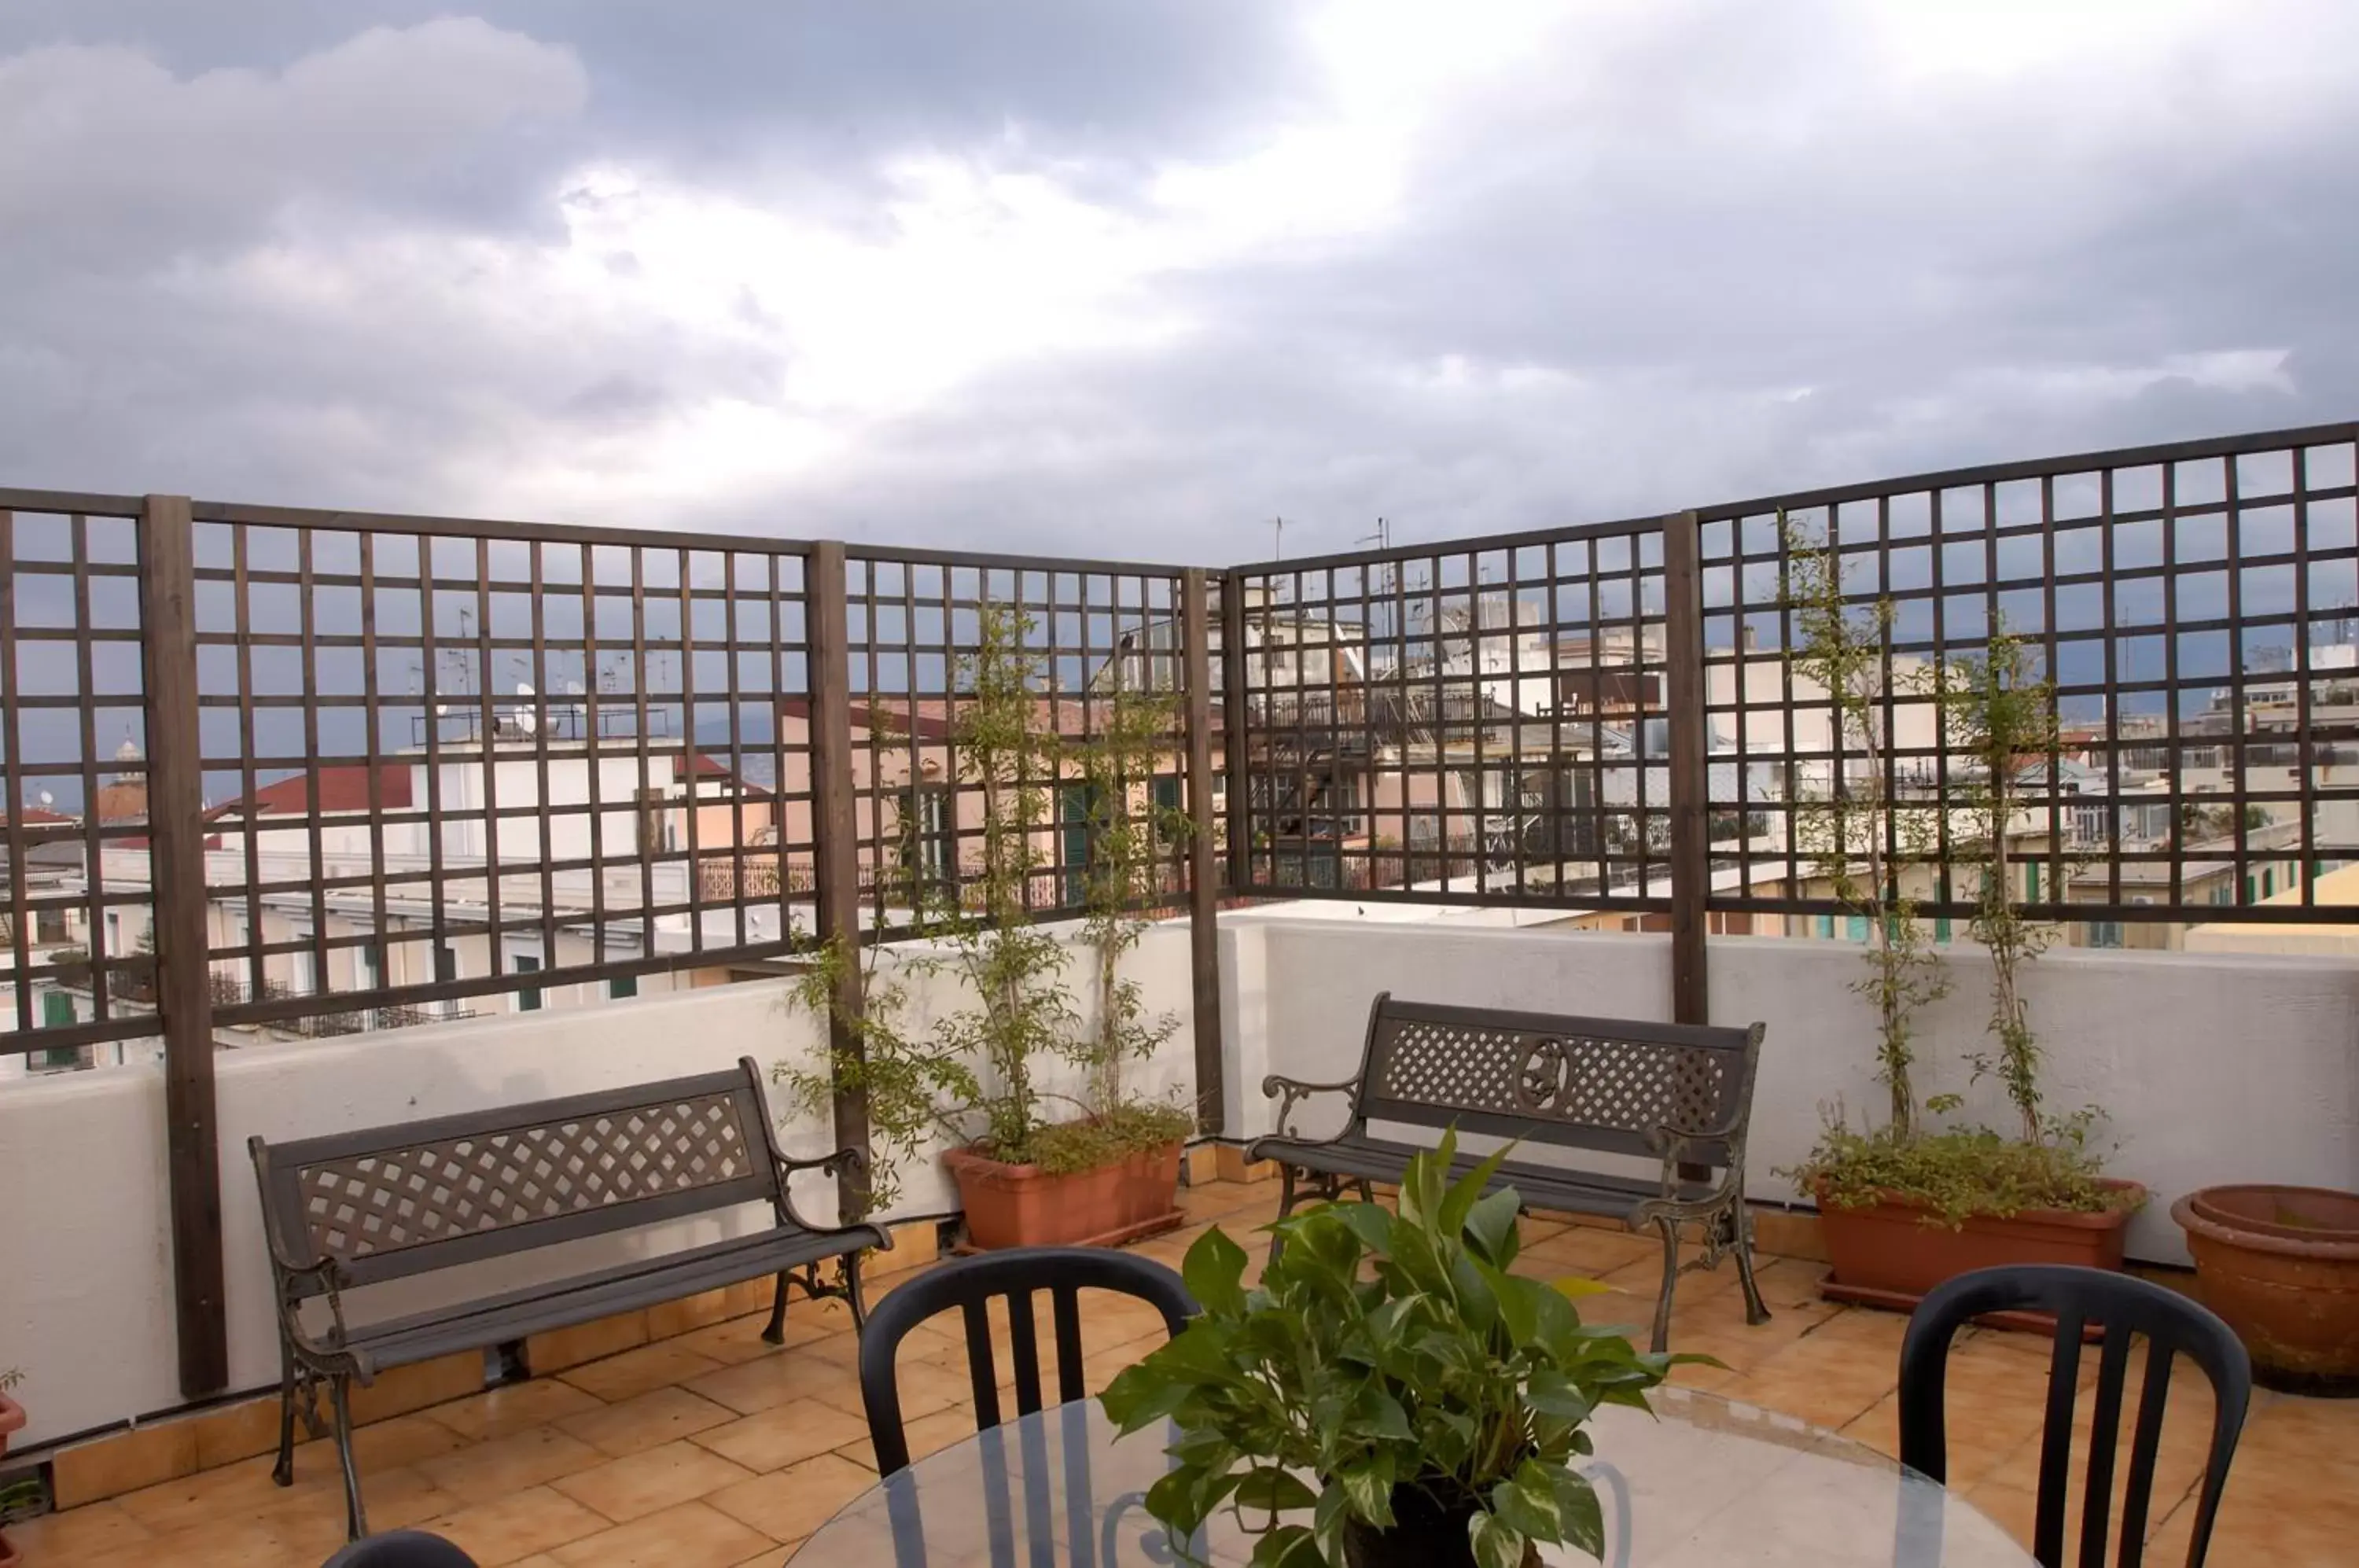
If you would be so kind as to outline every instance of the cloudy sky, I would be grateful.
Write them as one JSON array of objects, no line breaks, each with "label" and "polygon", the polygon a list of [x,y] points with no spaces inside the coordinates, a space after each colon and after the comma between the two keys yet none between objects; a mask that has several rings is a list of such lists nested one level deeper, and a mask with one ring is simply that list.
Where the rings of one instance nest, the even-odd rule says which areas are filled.
[{"label": "cloudy sky", "polygon": [[0,483],[314,505],[1069,550],[1211,562],[1267,555],[1277,514],[1288,553],[1345,547],[1386,515],[1406,540],[1626,515],[1926,467],[2352,417],[2359,411],[2357,6],[2345,0],[671,0],[662,6],[495,0],[456,12],[423,0],[0,0]]}]

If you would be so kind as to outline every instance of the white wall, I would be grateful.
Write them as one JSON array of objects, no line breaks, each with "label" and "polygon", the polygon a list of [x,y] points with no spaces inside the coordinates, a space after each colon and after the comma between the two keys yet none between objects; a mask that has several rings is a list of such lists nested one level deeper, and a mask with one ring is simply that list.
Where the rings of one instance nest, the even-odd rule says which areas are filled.
[{"label": "white wall", "polygon": [[[821,1033],[779,980],[369,1035],[223,1051],[217,1060],[231,1388],[276,1386],[277,1363],[269,1274],[245,1141],[251,1134],[281,1140],[726,1069],[745,1054],[763,1064],[818,1059]],[[161,1069],[148,1066],[9,1084],[0,1102],[0,1364],[23,1367],[30,1421],[19,1447],[178,1406]],[[558,1247],[347,1296],[347,1312],[360,1320],[710,1240],[761,1224],[765,1210],[753,1205],[725,1214]],[[1154,928],[1126,962],[1152,1013],[1178,1012],[1182,1027],[1133,1077],[1142,1093],[1192,1095],[1192,1047],[1185,1024],[1189,991],[1188,931],[1183,925]],[[911,1172],[890,1218],[951,1212],[955,1195],[937,1168]],[[789,1153],[814,1156],[833,1147],[824,1118],[800,1118],[780,1131]],[[913,1020],[937,1016],[956,1002],[951,981],[913,983]],[[797,1184],[798,1202],[816,1222],[833,1217],[828,1181],[806,1175]],[[1089,969],[1078,962],[1070,975],[1086,1018]]]},{"label": "white wall", "polygon": [[[2024,985],[2049,1061],[2045,1079],[2052,1109],[2101,1106],[2114,1172],[2145,1182],[2155,1196],[2129,1232],[2132,1256],[2169,1263],[2187,1260],[2169,1202],[2203,1184],[2259,1180],[2359,1189],[2359,968],[2315,959],[2118,953],[2058,948],[2031,964]],[[1251,1065],[1229,1089],[1233,1131],[1269,1131],[1273,1104],[1259,1094],[1261,1074],[1273,1071],[1324,1081],[1350,1076],[1360,1061],[1367,1005],[1380,989],[1419,999],[1655,1019],[1669,1018],[1669,936],[1270,921],[1238,925],[1223,936],[1252,953],[1234,954],[1229,1028],[1259,1016],[1266,1033],[1242,1042]],[[1709,953],[1713,1021],[1767,1024],[1749,1144],[1748,1189],[1756,1198],[1794,1202],[1792,1184],[1772,1173],[1802,1159],[1833,1102],[1880,1117],[1885,1093],[1873,1075],[1875,1031],[1865,1000],[1845,988],[1864,972],[1860,949],[1843,944],[1764,938],[1713,938]],[[1919,1093],[1964,1092],[1969,1117],[2005,1127],[2011,1115],[1995,1083],[1971,1084],[1962,1054],[1982,1048],[1989,966],[1973,949],[1952,950],[1953,994],[1922,1014]]]}]

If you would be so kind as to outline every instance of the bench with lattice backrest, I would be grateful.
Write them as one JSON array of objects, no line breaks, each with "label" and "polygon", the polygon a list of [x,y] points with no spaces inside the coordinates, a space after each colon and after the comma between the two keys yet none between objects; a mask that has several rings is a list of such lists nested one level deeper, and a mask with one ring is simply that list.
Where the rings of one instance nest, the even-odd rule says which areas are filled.
[{"label": "bench with lattice backrest", "polygon": [[[1767,1319],[1754,1276],[1749,1221],[1744,1202],[1745,1136],[1763,1025],[1734,1029],[1534,1014],[1403,1001],[1383,993],[1373,1005],[1361,1071],[1352,1079],[1317,1084],[1277,1074],[1264,1080],[1265,1094],[1281,1099],[1277,1133],[1250,1144],[1247,1158],[1277,1161],[1282,1175],[1281,1214],[1312,1199],[1334,1199],[1349,1185],[1366,1197],[1374,1181],[1394,1182],[1425,1142],[1371,1131],[1371,1125],[1441,1130],[1660,1162],[1658,1174],[1620,1173],[1511,1156],[1494,1184],[1514,1186],[1528,1209],[1608,1215],[1661,1234],[1665,1266],[1653,1323],[1654,1348],[1665,1347],[1680,1260],[1680,1226],[1699,1225],[1702,1250],[1687,1267],[1712,1267],[1734,1254],[1751,1323]],[[1347,1095],[1347,1118],[1330,1138],[1301,1137],[1293,1127],[1298,1104],[1321,1093]],[[1458,1158],[1462,1170],[1483,1158],[1471,1152]]]},{"label": "bench with lattice backrest", "polygon": [[[290,1486],[295,1414],[319,1436],[318,1387],[327,1385],[353,1537],[366,1532],[352,1446],[349,1388],[390,1368],[486,1347],[747,1281],[774,1277],[773,1311],[763,1337],[780,1343],[790,1280],[811,1297],[841,1297],[862,1323],[859,1253],[890,1244],[876,1225],[815,1226],[798,1214],[788,1183],[797,1171],[842,1175],[861,1159],[848,1149],[819,1160],[789,1160],[777,1145],[756,1064],[748,1057],[734,1071],[276,1144],[250,1138],[275,1280],[282,1354],[281,1441],[275,1479]],[[415,1312],[357,1323],[347,1318],[345,1292],[540,1248],[756,1203],[769,1204],[768,1223],[748,1233]]]}]

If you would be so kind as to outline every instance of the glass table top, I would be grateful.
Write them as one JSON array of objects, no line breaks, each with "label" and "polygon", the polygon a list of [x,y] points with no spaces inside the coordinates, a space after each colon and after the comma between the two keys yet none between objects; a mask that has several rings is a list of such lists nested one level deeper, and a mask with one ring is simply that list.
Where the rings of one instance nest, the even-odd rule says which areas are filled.
[{"label": "glass table top", "polygon": [[[1606,1522],[1605,1564],[1625,1568],[2030,1568],[2031,1557],[1997,1525],[1945,1489],[1863,1445],[1783,1416],[1680,1388],[1654,1393],[1655,1414],[1608,1406],[1591,1423],[1598,1455],[1580,1465],[1596,1486]],[[929,1456],[853,1500],[802,1547],[801,1563],[890,1563],[901,1568],[1041,1568],[1054,1563],[1112,1568],[1190,1562],[1144,1508],[1143,1492],[1166,1471],[1170,1429],[1159,1425],[1122,1439],[1093,1400],[1044,1410]],[[1234,1519],[1223,1514],[1207,1525],[1192,1560],[1223,1566],[1245,1563],[1254,1542]],[[1550,1565],[1589,1563],[1585,1554],[1563,1549],[1543,1558]]]}]

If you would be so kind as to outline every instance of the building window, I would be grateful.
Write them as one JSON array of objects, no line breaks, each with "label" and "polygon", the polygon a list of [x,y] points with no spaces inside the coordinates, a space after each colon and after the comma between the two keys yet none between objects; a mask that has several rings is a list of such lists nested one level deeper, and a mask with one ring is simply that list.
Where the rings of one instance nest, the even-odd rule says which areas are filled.
[{"label": "building window", "polygon": [[456,949],[448,944],[439,944],[435,950],[435,978],[437,982],[453,981],[462,977],[462,971]]},{"label": "building window", "polygon": [[[527,1011],[541,1009],[543,1003],[542,993],[538,986],[521,989],[517,994],[517,1010]],[[536,955],[518,953],[514,958],[514,972],[519,975],[538,973],[543,966],[541,959]]]},{"label": "building window", "polygon": [[1936,918],[1934,939],[1938,944],[1950,944],[1952,941],[1952,921],[1951,917],[1944,915]]},{"label": "building window", "polygon": [[385,985],[385,964],[383,948],[381,942],[370,942],[355,949],[356,988],[364,990],[382,989]]},{"label": "building window", "polygon": [[1864,944],[1869,939],[1869,922],[1864,915],[1848,915],[1846,919],[1846,937],[1850,942]]},{"label": "building window", "polygon": [[[289,955],[292,989],[297,996],[310,996],[321,992],[316,951],[307,946]],[[290,927],[290,940],[309,944],[313,939],[313,931],[304,927]]]},{"label": "building window", "polygon": [[61,991],[51,990],[42,995],[42,1023],[44,1028],[55,1028],[73,1025],[77,1020],[72,996]]},{"label": "building window", "polygon": [[2093,948],[2118,949],[2124,947],[2124,931],[2121,923],[2114,921],[2095,921],[2089,925],[2089,945]]},{"label": "building window", "polygon": [[610,1000],[631,999],[638,995],[638,981],[636,975],[614,976],[609,981],[608,991]]},{"label": "building window", "polygon": [[2274,867],[2262,871],[2261,890],[2264,898],[2272,896],[2275,890]]}]

